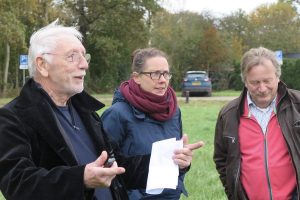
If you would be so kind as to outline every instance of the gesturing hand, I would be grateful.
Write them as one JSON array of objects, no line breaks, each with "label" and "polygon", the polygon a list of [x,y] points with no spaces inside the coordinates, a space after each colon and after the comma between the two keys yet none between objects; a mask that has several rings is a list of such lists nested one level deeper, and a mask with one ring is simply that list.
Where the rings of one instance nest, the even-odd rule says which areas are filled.
[{"label": "gesturing hand", "polygon": [[204,147],[204,142],[202,141],[190,144],[188,142],[188,137],[185,133],[182,138],[183,140],[183,148],[181,149],[175,150],[173,158],[174,162],[178,165],[180,169],[183,169],[187,167],[191,164],[193,154],[193,150],[195,150],[201,148],[203,145]]},{"label": "gesturing hand", "polygon": [[93,162],[86,165],[84,172],[84,182],[86,186],[86,187],[91,188],[105,187],[109,187],[112,181],[116,175],[121,174],[125,172],[125,169],[122,167],[118,167],[117,163],[115,161],[111,167],[107,168],[104,167],[104,164],[107,159],[108,156],[106,151],[103,151],[96,161]]}]

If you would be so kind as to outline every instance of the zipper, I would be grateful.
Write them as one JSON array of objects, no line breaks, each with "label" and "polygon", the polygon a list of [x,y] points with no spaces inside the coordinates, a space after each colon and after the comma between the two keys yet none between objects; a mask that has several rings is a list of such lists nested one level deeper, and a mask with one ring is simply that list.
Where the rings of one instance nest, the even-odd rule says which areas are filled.
[{"label": "zipper", "polygon": [[238,194],[237,196],[238,192],[237,189],[238,191],[238,185],[240,174],[240,160],[239,160],[237,172],[235,180],[234,189],[234,199],[238,199]]},{"label": "zipper", "polygon": [[235,137],[231,136],[225,136],[223,137],[230,138],[232,143],[235,143]]},{"label": "zipper", "polygon": [[271,183],[269,174],[268,159],[268,150],[267,146],[268,142],[267,141],[267,136],[266,138],[267,133],[267,129],[266,131],[266,134],[265,133],[264,136],[264,150],[265,160],[264,158],[265,162],[265,167],[267,179],[268,186],[269,190],[270,200],[273,200],[272,191]]}]

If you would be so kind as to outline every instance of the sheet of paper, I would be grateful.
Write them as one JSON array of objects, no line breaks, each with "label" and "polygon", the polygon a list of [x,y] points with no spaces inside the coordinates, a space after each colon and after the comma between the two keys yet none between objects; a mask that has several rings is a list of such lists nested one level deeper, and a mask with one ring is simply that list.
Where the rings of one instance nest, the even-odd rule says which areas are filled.
[{"label": "sheet of paper", "polygon": [[177,164],[175,164],[172,158],[175,149],[179,149],[183,147],[183,140],[176,141],[176,138],[168,139],[159,141],[152,144],[152,148],[150,162],[147,182],[146,193],[151,194],[160,194],[164,188],[176,189],[178,182],[179,168]]}]

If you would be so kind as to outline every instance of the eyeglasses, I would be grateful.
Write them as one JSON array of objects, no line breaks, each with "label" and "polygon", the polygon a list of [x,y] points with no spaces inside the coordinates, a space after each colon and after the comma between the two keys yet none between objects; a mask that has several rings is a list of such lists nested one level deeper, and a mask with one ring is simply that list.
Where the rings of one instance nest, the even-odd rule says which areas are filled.
[{"label": "eyeglasses", "polygon": [[82,61],[82,57],[83,58],[88,62],[86,63],[89,63],[91,59],[91,55],[87,53],[86,54],[82,54],[78,52],[74,52],[70,55],[63,55],[52,53],[43,53],[42,55],[46,54],[49,55],[54,55],[63,57],[69,62],[77,65],[78,64]]},{"label": "eyeglasses", "polygon": [[159,71],[156,71],[152,72],[140,72],[139,74],[151,75],[150,76],[150,78],[153,80],[159,80],[161,77],[162,75],[166,80],[170,80],[172,76],[172,74],[170,72],[166,71],[163,72]]}]

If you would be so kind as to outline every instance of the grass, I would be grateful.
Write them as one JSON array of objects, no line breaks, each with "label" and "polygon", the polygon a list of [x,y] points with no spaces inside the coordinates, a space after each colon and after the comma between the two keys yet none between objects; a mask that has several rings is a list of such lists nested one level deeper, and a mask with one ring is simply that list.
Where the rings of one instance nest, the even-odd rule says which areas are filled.
[{"label": "grass", "polygon": [[242,91],[229,90],[225,90],[223,91],[213,91],[212,96],[239,96],[241,92]]},{"label": "grass", "polygon": [[226,102],[222,101],[215,101],[211,102],[203,101],[195,101],[188,104],[182,103],[180,101],[180,106],[182,113],[183,125],[184,133],[188,134],[190,142],[195,142],[201,140],[205,142],[205,146],[194,153],[192,165],[190,170],[186,176],[185,181],[186,188],[190,196],[187,198],[183,196],[181,199],[198,200],[218,200],[227,199],[224,192],[218,177],[213,160],[212,161],[213,153],[213,147],[214,129],[217,116],[220,109]]},{"label": "grass", "polygon": [[[184,133],[188,134],[191,143],[201,140],[205,142],[205,146],[194,153],[192,165],[190,170],[187,174],[185,180],[186,188],[190,196],[187,198],[182,195],[181,200],[223,200],[227,199],[217,173],[212,159],[213,153],[213,147],[214,129],[218,113],[221,108],[227,101],[204,101],[191,99],[188,104],[182,100],[178,102],[182,112],[183,127]],[[112,95],[109,95],[93,95],[107,105],[106,107],[99,112],[101,113],[111,105],[111,99]],[[224,92],[214,92],[212,96],[238,96],[240,93],[233,91],[228,91]],[[0,99],[0,106],[11,100],[9,99]],[[0,193],[0,200],[5,200],[1,195]]]}]

